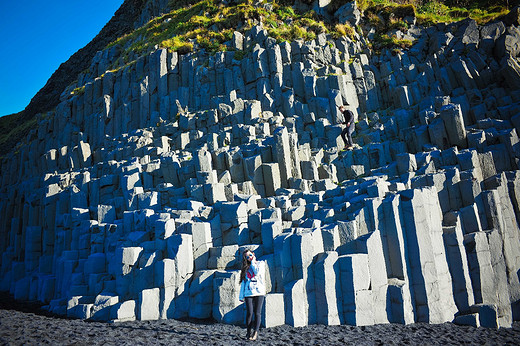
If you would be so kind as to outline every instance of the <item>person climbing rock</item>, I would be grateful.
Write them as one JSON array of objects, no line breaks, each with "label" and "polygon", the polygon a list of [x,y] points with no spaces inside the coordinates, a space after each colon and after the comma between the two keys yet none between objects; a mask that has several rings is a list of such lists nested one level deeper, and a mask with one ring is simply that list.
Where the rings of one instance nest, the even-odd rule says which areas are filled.
[{"label": "person climbing rock", "polygon": [[354,116],[353,112],[348,109],[343,105],[342,104],[339,108],[339,109],[343,116],[344,120],[345,127],[341,133],[341,136],[345,144],[344,150],[349,150],[353,148],[353,143],[352,136],[351,136],[355,128],[354,120]]},{"label": "person climbing rock", "polygon": [[240,279],[241,285],[239,297],[240,302],[245,300],[246,306],[246,316],[247,330],[246,339],[251,340],[256,340],[258,336],[258,331],[260,326],[262,309],[266,292],[264,277],[265,277],[265,261],[258,261],[255,256],[254,252],[245,249],[242,256],[242,265]]}]

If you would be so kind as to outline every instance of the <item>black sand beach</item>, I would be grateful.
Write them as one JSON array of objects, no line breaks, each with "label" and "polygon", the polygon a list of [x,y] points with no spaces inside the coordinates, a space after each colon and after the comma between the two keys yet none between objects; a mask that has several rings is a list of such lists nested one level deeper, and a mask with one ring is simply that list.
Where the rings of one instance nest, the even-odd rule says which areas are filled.
[{"label": "black sand beach", "polygon": [[170,344],[195,345],[243,345],[255,343],[265,345],[305,344],[322,345],[350,344],[357,345],[409,344],[440,345],[466,344],[471,345],[520,345],[520,323],[516,322],[512,328],[498,330],[460,326],[448,323],[438,325],[414,324],[405,326],[395,324],[379,325],[363,327],[314,325],[300,328],[294,328],[287,325],[261,330],[259,338],[256,342],[244,340],[245,328],[217,323],[169,320],[124,322],[115,324],[66,319],[47,315],[35,305],[17,303],[3,296],[0,303],[0,344],[5,345],[39,345],[43,344],[64,345],[162,345]]}]

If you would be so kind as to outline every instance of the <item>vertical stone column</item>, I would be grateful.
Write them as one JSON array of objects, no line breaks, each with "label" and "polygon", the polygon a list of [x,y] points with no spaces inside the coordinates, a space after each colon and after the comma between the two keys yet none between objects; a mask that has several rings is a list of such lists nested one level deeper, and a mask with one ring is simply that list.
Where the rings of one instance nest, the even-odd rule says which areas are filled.
[{"label": "vertical stone column", "polygon": [[207,269],[208,262],[209,256],[209,249],[213,246],[212,242],[211,233],[211,227],[210,223],[204,222],[193,222],[195,223],[190,223],[192,236],[193,236],[193,253],[195,270],[200,270]]},{"label": "vertical stone column", "polygon": [[190,285],[190,308],[188,314],[190,318],[206,319],[211,317],[213,306],[213,294],[209,294],[213,289],[213,281],[216,270],[203,270],[195,272]]},{"label": "vertical stone column", "polygon": [[291,162],[291,174],[293,178],[297,179],[301,179],[302,177],[300,161],[300,155],[298,143],[298,133],[289,133],[289,141],[291,156],[290,154]]},{"label": "vertical stone column", "polygon": [[337,252],[332,251],[323,253],[318,256],[314,265],[315,269],[315,275],[314,279],[316,292],[317,322],[326,325],[340,325],[340,316],[342,313],[338,306],[340,301],[338,298],[338,293],[336,289],[339,285],[338,275],[336,262],[338,258]]},{"label": "vertical stone column", "polygon": [[464,241],[468,257],[468,261],[473,290],[474,292],[475,303],[491,302],[491,303],[495,302],[495,290],[493,278],[494,276],[493,269],[491,265],[491,257],[485,232],[475,232],[465,236]]},{"label": "vertical stone column", "polygon": [[288,283],[284,287],[285,316],[285,323],[294,327],[300,327],[308,325],[308,305],[305,287],[304,279],[300,279]]},{"label": "vertical stone column", "polygon": [[[506,327],[511,326],[511,308],[509,298],[505,300],[509,293],[504,278],[505,273],[497,273],[505,268],[499,235],[497,229],[488,233],[484,232],[477,232],[465,235],[464,242],[468,256],[468,261],[475,300],[478,308],[480,324],[483,326],[496,328],[501,326]],[[497,253],[492,253],[492,251],[500,251]]]},{"label": "vertical stone column", "polygon": [[139,297],[138,315],[138,319],[143,321],[146,320],[156,320],[160,318],[159,309],[159,288],[152,288],[150,289],[146,289],[140,292]]},{"label": "vertical stone column", "polygon": [[323,243],[321,230],[318,229],[314,230],[307,230],[294,234],[286,239],[290,241],[290,249],[293,277],[296,279],[302,279],[305,286],[305,291],[308,309],[307,314],[308,324],[316,323],[316,314],[317,310],[315,294],[314,275],[314,268],[312,265],[314,259],[317,254],[323,252]]},{"label": "vertical stone column", "polygon": [[462,231],[462,222],[460,217],[457,213],[456,217],[455,224],[443,228],[443,238],[450,270],[451,276],[453,280],[454,300],[460,312],[469,312],[471,306],[475,303],[467,259],[466,250],[463,243],[464,239]]},{"label": "vertical stone column", "polygon": [[452,282],[445,256],[442,235],[442,217],[436,190],[433,187],[413,190],[406,190],[401,196],[401,207],[403,218],[403,225],[406,233],[407,245],[410,262],[410,280],[414,294],[416,310],[416,321],[432,323],[441,323],[453,320],[454,315],[457,311],[453,297]]},{"label": "vertical stone column", "polygon": [[38,268],[38,260],[42,254],[41,248],[42,236],[42,228],[39,226],[26,226],[25,251],[25,260],[24,258],[25,265],[25,269],[27,272],[31,272]]},{"label": "vertical stone column", "polygon": [[385,259],[383,253],[383,246],[381,238],[381,234],[379,230],[375,230],[357,239],[357,250],[368,255],[368,263],[370,275],[373,304],[373,314],[374,324],[389,323],[388,316],[391,312],[387,310],[388,305],[387,300],[388,280]]},{"label": "vertical stone column", "polygon": [[292,177],[293,173],[291,155],[291,150],[288,131],[285,127],[278,127],[274,132],[276,143],[275,152],[276,152],[275,156],[280,170],[280,177],[281,187],[288,188],[288,179]]},{"label": "vertical stone column", "polygon": [[230,324],[242,324],[244,319],[243,314],[243,310],[240,306],[239,295],[240,286],[239,281],[240,275],[240,271],[236,270],[223,272],[219,271],[214,273],[213,288],[213,304],[212,317],[218,321]]},{"label": "vertical stone column", "polygon": [[440,115],[444,123],[446,131],[449,141],[451,145],[455,145],[460,148],[467,148],[467,138],[461,108],[459,104],[449,104],[442,107],[440,111]]},{"label": "vertical stone column", "polygon": [[266,196],[274,196],[277,189],[281,187],[281,175],[278,163],[265,163],[261,165],[263,178],[264,182]]},{"label": "vertical stone column", "polygon": [[177,234],[168,238],[166,251],[168,258],[175,260],[174,270],[175,284],[173,292],[167,292],[172,296],[164,298],[170,300],[175,298],[175,307],[173,313],[173,318],[180,318],[188,316],[189,302],[189,296],[188,292],[189,286],[189,281],[194,271],[193,244],[192,235],[186,234]]},{"label": "vertical stone column", "polygon": [[139,102],[140,100],[139,123],[139,128],[143,128],[148,126],[148,120],[150,112],[150,103],[149,82],[149,78],[147,75],[139,84],[140,95]]},{"label": "vertical stone column", "polygon": [[340,269],[342,305],[343,318],[342,323],[360,326],[374,324],[372,291],[370,289],[370,273],[368,265],[368,254],[352,254],[338,257],[339,271]]},{"label": "vertical stone column", "polygon": [[487,233],[488,240],[491,258],[491,263],[494,273],[494,281],[496,286],[497,304],[497,318],[499,327],[511,328],[512,322],[512,315],[509,286],[507,274],[507,267],[504,254],[505,246],[501,232],[497,230],[492,231]]},{"label": "vertical stone column", "polygon": [[167,49],[159,49],[156,53],[157,65],[158,81],[158,95],[160,99],[168,95],[168,53]]},{"label": "vertical stone column", "polygon": [[262,313],[262,325],[267,328],[278,326],[285,324],[285,312],[284,293],[270,293],[265,296],[265,301]]}]

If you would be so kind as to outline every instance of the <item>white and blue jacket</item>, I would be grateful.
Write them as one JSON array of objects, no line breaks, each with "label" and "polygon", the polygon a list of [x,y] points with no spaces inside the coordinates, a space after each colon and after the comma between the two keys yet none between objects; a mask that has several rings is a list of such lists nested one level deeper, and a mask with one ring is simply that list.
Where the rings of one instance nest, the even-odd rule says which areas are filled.
[{"label": "white and blue jacket", "polygon": [[245,276],[245,280],[241,284],[239,299],[241,301],[243,301],[245,297],[262,296],[266,294],[265,281],[265,261],[261,261],[253,260]]}]

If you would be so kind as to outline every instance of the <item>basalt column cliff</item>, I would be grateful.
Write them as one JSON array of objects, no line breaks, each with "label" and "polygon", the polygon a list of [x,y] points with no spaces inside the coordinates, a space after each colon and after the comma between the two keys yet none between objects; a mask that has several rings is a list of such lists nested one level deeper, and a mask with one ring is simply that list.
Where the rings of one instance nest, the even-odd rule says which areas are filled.
[{"label": "basalt column cliff", "polygon": [[[355,32],[352,38],[322,33],[309,40],[278,41],[270,36],[261,18],[248,31],[235,30],[224,51],[213,52],[195,47],[191,53],[156,47],[141,54],[127,51],[136,42],[116,43],[97,53],[91,64],[63,94],[56,110],[40,115],[38,125],[0,164],[0,290],[11,292],[16,299],[42,301],[51,312],[79,318],[112,321],[176,318],[213,318],[224,323],[243,324],[245,311],[238,299],[241,252],[248,247],[267,263],[268,291],[263,322],[264,326],[321,324],[438,323],[448,322],[489,327],[507,327],[520,318],[520,145],[520,30],[517,20],[478,25],[472,20],[426,27],[411,25],[405,36],[415,43],[407,50],[369,50],[370,39]],[[340,134],[344,126],[337,107],[346,103],[356,116],[355,149],[345,151]],[[147,1],[136,27],[170,10],[167,1]],[[336,20],[356,22],[357,8],[349,2],[334,13]],[[272,11],[270,2],[258,2],[255,6]],[[167,16],[153,19],[165,25],[172,19]]]}]

